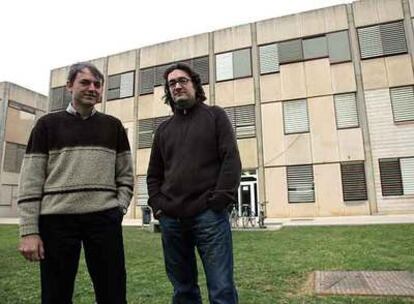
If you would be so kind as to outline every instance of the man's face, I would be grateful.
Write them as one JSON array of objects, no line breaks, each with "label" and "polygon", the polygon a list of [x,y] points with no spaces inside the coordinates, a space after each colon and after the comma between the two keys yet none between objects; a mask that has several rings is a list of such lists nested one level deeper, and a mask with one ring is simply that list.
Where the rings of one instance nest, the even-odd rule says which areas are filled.
[{"label": "man's face", "polygon": [[67,88],[72,94],[72,100],[75,106],[86,106],[92,107],[101,100],[102,90],[102,82],[93,75],[88,68],[84,68],[81,72],[77,73],[76,77],[72,84],[70,83],[67,84]]},{"label": "man's face", "polygon": [[188,108],[192,106],[195,102],[195,89],[191,80],[190,76],[184,71],[177,69],[170,72],[167,79],[168,83],[170,92],[173,99],[175,103],[178,108]]}]

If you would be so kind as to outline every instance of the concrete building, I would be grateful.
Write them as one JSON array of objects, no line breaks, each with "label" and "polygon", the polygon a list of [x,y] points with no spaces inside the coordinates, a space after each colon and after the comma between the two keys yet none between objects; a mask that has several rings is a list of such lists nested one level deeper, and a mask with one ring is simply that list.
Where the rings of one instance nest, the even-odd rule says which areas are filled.
[{"label": "concrete building", "polygon": [[[414,212],[414,80],[413,71],[414,37],[413,30],[414,0],[363,0],[348,4],[335,6],[246,24],[149,46],[93,60],[106,76],[104,98],[98,109],[121,119],[127,131],[133,151],[137,188],[128,216],[148,220],[147,197],[145,178],[153,135],[159,123],[171,115],[170,110],[162,101],[163,91],[162,73],[170,63],[186,62],[200,73],[208,99],[207,103],[223,106],[232,122],[237,136],[243,165],[242,181],[239,190],[239,210],[246,206],[257,215],[262,202],[267,218],[380,214]],[[64,109],[68,101],[64,87],[69,67],[51,70],[50,111]]]},{"label": "concrete building", "polygon": [[6,82],[0,82],[0,217],[14,217],[17,215],[16,210],[16,200],[19,174],[28,139],[31,130],[36,120],[47,111],[47,97],[12,83]]}]

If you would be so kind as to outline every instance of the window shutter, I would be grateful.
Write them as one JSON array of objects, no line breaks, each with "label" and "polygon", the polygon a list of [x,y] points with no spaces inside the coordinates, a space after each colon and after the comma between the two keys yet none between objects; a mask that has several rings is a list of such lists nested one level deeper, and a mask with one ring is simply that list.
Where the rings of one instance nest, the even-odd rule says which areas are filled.
[{"label": "window shutter", "polygon": [[235,116],[236,130],[236,134],[237,138],[243,138],[254,137],[255,135],[255,110],[254,105],[250,105],[246,106],[240,106],[235,108]]},{"label": "window shutter", "polygon": [[288,199],[289,203],[293,203],[314,202],[314,186],[313,169],[311,165],[301,165],[299,166],[288,166],[287,169],[288,195]]},{"label": "window shutter", "polygon": [[125,73],[121,75],[120,88],[120,98],[130,97],[134,95],[134,72],[130,71],[132,72]]},{"label": "window shutter", "polygon": [[322,36],[318,37],[306,39],[302,40],[303,45],[303,49],[304,59],[310,59],[328,57],[328,49],[326,36]]},{"label": "window shutter", "polygon": [[52,89],[51,104],[51,111],[58,111],[62,109],[62,105],[64,104],[63,98],[64,100],[64,87],[60,87],[58,88],[54,88]]},{"label": "window shutter", "polygon": [[12,205],[12,199],[13,195],[12,190],[13,192],[13,187],[8,185],[0,185],[0,205],[4,206],[8,206]]},{"label": "window shutter", "polygon": [[250,48],[246,49],[245,49],[234,51],[233,54],[233,77],[236,78],[246,77],[251,75],[251,59]]},{"label": "window shutter", "polygon": [[108,79],[108,90],[116,89],[120,87],[121,83],[121,75],[119,74],[117,75],[109,76]]},{"label": "window shutter", "polygon": [[146,206],[148,201],[149,196],[148,193],[146,179],[147,176],[141,175],[142,176],[137,176],[137,186],[138,190],[137,201],[137,205],[140,206]]},{"label": "window shutter", "polygon": [[392,107],[393,111],[394,121],[397,122],[409,121],[414,120],[414,86],[404,86],[406,87],[391,88],[390,91]]},{"label": "window shutter", "polygon": [[360,47],[361,58],[364,59],[383,55],[383,49],[379,25],[368,27],[358,29],[358,36]]},{"label": "window shutter", "polygon": [[17,161],[16,166],[17,172],[20,172],[24,157],[26,149],[26,146],[24,145],[17,145]]},{"label": "window shutter", "polygon": [[154,126],[154,121],[151,117],[150,119],[145,119],[139,120],[138,124],[139,128],[138,131],[138,147],[139,149],[146,148],[150,148],[152,145]]},{"label": "window shutter", "polygon": [[355,127],[359,127],[359,122],[356,101],[356,93],[348,93],[342,94],[334,95],[334,102],[335,106],[336,120],[337,128],[339,129]]},{"label": "window shutter", "polygon": [[165,71],[171,64],[165,64],[167,65],[163,65],[155,67],[155,82],[154,86],[157,86],[164,85],[164,80],[163,75]]},{"label": "window shutter", "polygon": [[379,162],[380,175],[381,179],[382,195],[385,196],[403,195],[403,190],[400,163],[398,159],[380,159]]},{"label": "window shutter", "polygon": [[407,46],[404,27],[403,23],[404,22],[401,21],[397,22],[389,23],[385,24],[381,24],[380,27],[381,38],[383,47],[383,51],[384,55],[390,55],[394,54],[407,53]]},{"label": "window shutter", "polygon": [[67,87],[63,87],[63,102],[61,110],[65,110],[70,102],[72,101],[72,96],[70,92],[65,88]]},{"label": "window shutter", "polygon": [[260,65],[260,73],[263,74],[275,72],[279,72],[279,61],[278,48],[277,44],[270,44],[272,45],[267,45],[259,47]]},{"label": "window shutter", "polygon": [[328,47],[329,57],[331,63],[342,62],[351,60],[350,46],[349,43],[348,31],[341,31],[339,32],[331,33],[327,34]]},{"label": "window shutter", "polygon": [[5,146],[4,163],[4,171],[16,173],[19,172],[18,167],[17,169],[18,150],[17,145],[13,143],[8,143],[7,141]]},{"label": "window shutter", "polygon": [[288,101],[283,103],[284,122],[285,134],[309,132],[309,124],[307,108],[306,100],[296,100],[294,101]]},{"label": "window shutter", "polygon": [[400,159],[402,180],[404,192],[405,195],[412,194],[414,194],[414,157],[410,157],[412,158],[402,158]]},{"label": "window shutter", "polygon": [[154,68],[146,68],[148,69],[144,69],[140,70],[140,94],[144,94],[153,93],[154,85]]},{"label": "window shutter", "polygon": [[107,93],[107,101],[116,100],[114,99],[119,99],[120,97],[120,89],[118,88],[110,90]]},{"label": "window shutter", "polygon": [[367,192],[365,174],[364,163],[354,163],[352,164],[341,164],[341,173],[342,179],[343,197],[344,201],[354,201],[367,200]]},{"label": "window shutter", "polygon": [[286,63],[295,62],[303,60],[303,58],[302,43],[300,39],[296,39],[298,40],[293,40],[279,43],[278,45],[279,57],[279,61],[282,65],[282,63]]},{"label": "window shutter", "polygon": [[224,108],[224,110],[226,113],[234,130],[236,129],[236,120],[235,107],[227,107],[229,108]]},{"label": "window shutter", "polygon": [[200,75],[201,83],[204,84],[208,84],[209,82],[209,58],[208,56],[204,56],[206,57],[196,58],[193,61],[193,65],[194,71],[198,73]]},{"label": "window shutter", "polygon": [[233,55],[230,51],[229,53],[225,53],[216,55],[216,80],[218,81],[232,79],[233,77]]}]

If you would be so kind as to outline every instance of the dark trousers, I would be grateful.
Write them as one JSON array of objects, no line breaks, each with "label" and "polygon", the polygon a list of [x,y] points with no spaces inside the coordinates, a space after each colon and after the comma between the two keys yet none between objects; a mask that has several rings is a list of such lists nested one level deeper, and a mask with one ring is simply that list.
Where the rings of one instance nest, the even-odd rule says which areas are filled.
[{"label": "dark trousers", "polygon": [[196,304],[201,303],[200,291],[197,276],[198,278],[195,251],[196,247],[198,251],[205,271],[210,304],[234,304],[238,303],[238,297],[233,278],[233,264],[232,241],[230,226],[227,211],[216,212],[209,209],[192,218],[181,220],[168,217],[164,215],[160,219],[164,257],[167,274],[174,288],[172,304]]},{"label": "dark trousers", "polygon": [[45,259],[40,262],[41,278],[42,304],[71,304],[77,270],[80,256],[81,246],[83,245],[87,267],[92,280],[95,293],[95,299],[98,304],[126,304],[126,275],[122,231],[122,215],[118,207],[108,210],[85,214],[41,215],[39,221],[40,235],[44,243],[45,253]]}]

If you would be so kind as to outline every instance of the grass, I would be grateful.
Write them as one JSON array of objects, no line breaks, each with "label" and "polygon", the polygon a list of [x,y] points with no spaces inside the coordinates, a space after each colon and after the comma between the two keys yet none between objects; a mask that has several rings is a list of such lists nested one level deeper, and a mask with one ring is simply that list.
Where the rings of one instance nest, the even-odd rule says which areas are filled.
[{"label": "grass", "polygon": [[[313,295],[308,279],[311,272],[317,270],[403,270],[414,271],[414,225],[378,225],[354,227],[309,227],[285,228],[279,231],[259,232],[234,232],[233,236],[235,263],[235,276],[241,304],[310,303],[414,303],[414,298],[394,297],[372,297],[328,296],[320,297]],[[160,234],[154,234],[135,227],[126,227],[124,231],[128,278],[128,299],[130,304],[163,304],[170,303],[171,286],[165,275],[160,238]],[[0,229],[0,303],[39,303],[40,293],[38,264],[26,262],[17,252],[17,225],[2,225]],[[93,292],[83,259],[78,273],[73,303],[93,303]],[[204,275],[200,268],[200,282],[204,302],[208,303]]]}]

